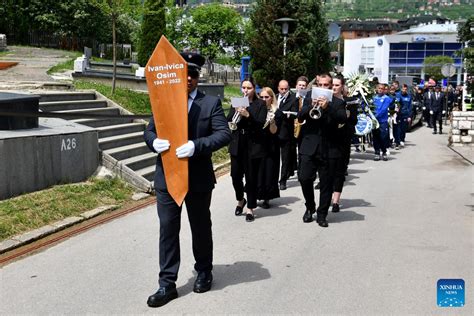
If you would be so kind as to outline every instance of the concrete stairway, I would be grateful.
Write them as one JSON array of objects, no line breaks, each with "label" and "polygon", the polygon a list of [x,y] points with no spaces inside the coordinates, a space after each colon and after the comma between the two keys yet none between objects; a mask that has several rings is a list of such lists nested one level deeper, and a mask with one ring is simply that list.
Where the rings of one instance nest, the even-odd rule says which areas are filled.
[{"label": "concrete stairway", "polygon": [[[99,139],[99,146],[102,153],[102,164],[136,187],[147,192],[153,190],[153,179],[157,154],[150,152],[143,139],[143,132],[146,126],[144,120],[138,120],[115,118],[99,118],[97,119],[85,118],[83,119],[75,119],[71,121],[92,127],[97,130]],[[39,106],[41,110],[50,112],[100,114],[104,115],[109,114],[132,114],[98,93],[93,91],[91,92],[56,92],[42,93]]]}]

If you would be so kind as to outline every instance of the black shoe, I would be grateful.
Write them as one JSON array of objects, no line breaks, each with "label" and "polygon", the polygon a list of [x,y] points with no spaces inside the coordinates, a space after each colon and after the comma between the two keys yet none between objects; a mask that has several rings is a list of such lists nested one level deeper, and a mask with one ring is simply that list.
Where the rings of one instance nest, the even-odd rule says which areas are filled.
[{"label": "black shoe", "polygon": [[315,186],[315,190],[319,190],[320,188],[320,182],[318,182]]},{"label": "black shoe", "polygon": [[336,213],[340,211],[340,207],[339,204],[335,203],[333,203],[332,206],[332,212]]},{"label": "black shoe", "polygon": [[253,222],[255,218],[254,214],[250,213],[247,213],[246,216],[246,221],[249,222]]},{"label": "black shoe", "polygon": [[328,223],[325,219],[323,220],[317,220],[318,225],[322,227],[328,227]]},{"label": "black shoe", "polygon": [[433,134],[437,134],[437,133],[436,129],[434,132],[433,130]]},{"label": "black shoe", "polygon": [[379,157],[381,156],[376,154],[374,157],[374,161],[380,161],[381,158]]},{"label": "black shoe", "polygon": [[158,307],[162,306],[166,304],[172,300],[177,298],[178,294],[175,286],[171,286],[167,287],[160,287],[156,293],[148,297],[147,304],[150,307]]},{"label": "black shoe", "polygon": [[244,197],[244,202],[242,206],[237,206],[235,209],[235,215],[238,216],[242,214],[243,213],[243,209],[245,206],[247,202],[245,198]]},{"label": "black shoe", "polygon": [[438,134],[442,134],[442,133],[441,129]]},{"label": "black shoe", "polygon": [[313,210],[306,210],[303,217],[303,222],[305,223],[309,223],[313,221],[313,214],[316,212]]},{"label": "black shoe", "polygon": [[279,189],[282,190],[286,190],[287,188],[286,181],[281,181],[279,185]]},{"label": "black shoe", "polygon": [[268,201],[266,200],[265,199],[261,206],[263,209],[269,209],[270,207],[270,205]]},{"label": "black shoe", "polygon": [[383,154],[382,156],[382,160],[384,161],[388,161],[388,157],[387,154]]},{"label": "black shoe", "polygon": [[193,291],[196,293],[202,293],[206,292],[210,290],[212,285],[213,277],[211,272],[199,272],[197,277],[194,283]]}]

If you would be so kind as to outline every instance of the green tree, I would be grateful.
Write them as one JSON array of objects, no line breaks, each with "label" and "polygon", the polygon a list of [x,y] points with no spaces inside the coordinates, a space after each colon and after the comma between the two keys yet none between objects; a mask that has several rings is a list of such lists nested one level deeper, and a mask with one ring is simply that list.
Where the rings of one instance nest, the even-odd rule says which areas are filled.
[{"label": "green tree", "polygon": [[429,56],[424,59],[423,65],[425,74],[426,74],[434,79],[434,80],[438,81],[444,78],[446,77],[441,73],[441,69],[444,64],[451,64],[454,62],[453,58],[452,58],[448,56]]},{"label": "green tree", "polygon": [[166,11],[166,28],[165,35],[170,43],[179,51],[186,47],[185,36],[183,29],[184,22],[187,18],[185,9],[182,7],[176,6],[174,0],[167,0]]},{"label": "green tree", "polygon": [[191,48],[199,49],[200,53],[208,58],[212,61],[218,56],[225,53],[224,47],[232,47],[235,56],[238,58],[242,49],[242,31],[243,23],[242,18],[238,12],[233,9],[217,3],[213,3],[208,5],[196,7],[190,11],[191,18],[183,23],[184,31],[187,36],[186,41]]},{"label": "green tree", "polygon": [[[470,29],[474,27],[474,17],[470,17],[464,24],[460,24],[458,28],[458,37],[460,42],[467,44],[461,52],[463,59],[465,70],[469,76],[474,73],[474,32]],[[474,81],[472,79],[467,81],[467,90],[472,93]]]},{"label": "green tree", "polygon": [[[292,0],[288,1],[274,0],[258,0],[250,17],[254,32],[249,32],[248,41],[250,47],[251,63],[254,77],[259,84],[275,88],[279,80],[284,78],[288,80],[291,85],[295,84],[297,76],[306,75],[311,78],[316,74],[330,69],[330,61],[327,25],[321,14],[321,0]],[[280,26],[273,21],[287,16],[296,20],[290,28],[287,43],[286,56],[283,56],[283,39]]]},{"label": "green tree", "polygon": [[142,25],[138,53],[138,63],[143,66],[147,63],[157,44],[161,36],[166,31],[165,12],[165,0],[145,0]]}]

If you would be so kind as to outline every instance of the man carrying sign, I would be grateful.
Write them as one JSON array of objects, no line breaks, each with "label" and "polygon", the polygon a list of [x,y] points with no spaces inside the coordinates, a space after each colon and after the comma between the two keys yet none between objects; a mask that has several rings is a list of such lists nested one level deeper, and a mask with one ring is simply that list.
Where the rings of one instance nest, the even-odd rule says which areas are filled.
[{"label": "man carrying sign", "polygon": [[[212,281],[212,273],[213,247],[210,210],[211,196],[215,183],[215,178],[211,159],[212,153],[230,142],[231,136],[221,103],[218,98],[205,95],[197,89],[200,67],[205,63],[202,55],[183,53],[182,57],[188,62],[187,89],[188,95],[188,142],[178,147],[174,154],[180,159],[189,159],[189,188],[184,200],[187,210],[191,228],[193,253],[196,261],[194,267],[198,274],[197,278],[194,284],[194,292],[201,293],[210,290]],[[156,192],[158,215],[160,222],[160,230],[159,253],[160,261],[159,288],[157,292],[149,297],[147,303],[151,307],[157,307],[161,306],[178,297],[175,284],[180,263],[179,235],[181,219],[181,205],[178,205],[168,191],[162,159],[161,155],[170,150],[170,141],[160,138],[156,131],[154,121],[152,118],[144,134],[146,143],[151,150],[159,154],[157,159],[154,184]],[[171,101],[169,106],[174,106]]]}]

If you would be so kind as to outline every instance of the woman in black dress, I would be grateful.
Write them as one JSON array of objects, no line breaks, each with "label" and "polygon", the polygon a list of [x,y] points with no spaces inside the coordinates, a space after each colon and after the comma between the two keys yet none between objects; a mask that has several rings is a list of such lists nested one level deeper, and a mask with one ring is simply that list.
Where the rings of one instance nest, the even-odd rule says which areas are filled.
[{"label": "woman in black dress", "polygon": [[[246,204],[247,204],[246,217],[246,221],[250,222],[254,220],[254,216],[253,212],[257,205],[257,184],[260,165],[262,160],[265,156],[264,132],[263,127],[266,119],[267,113],[265,102],[257,98],[255,90],[256,86],[252,79],[249,78],[242,81],[241,88],[244,96],[248,97],[250,106],[247,108],[231,108],[228,115],[229,126],[232,130],[232,139],[229,147],[229,151],[231,158],[231,176],[237,202],[235,211],[235,215],[241,215]],[[244,189],[247,195],[247,201],[244,197]],[[245,188],[242,182],[245,175]]]},{"label": "woman in black dress", "polygon": [[267,118],[264,127],[264,133],[266,149],[266,155],[262,161],[259,174],[258,189],[257,198],[264,201],[261,206],[262,208],[266,209],[270,208],[269,200],[280,197],[278,184],[280,161],[280,148],[279,144],[278,131],[281,125],[282,119],[282,112],[278,109],[276,97],[272,89],[268,87],[261,88],[260,98],[265,101],[267,110]]}]

